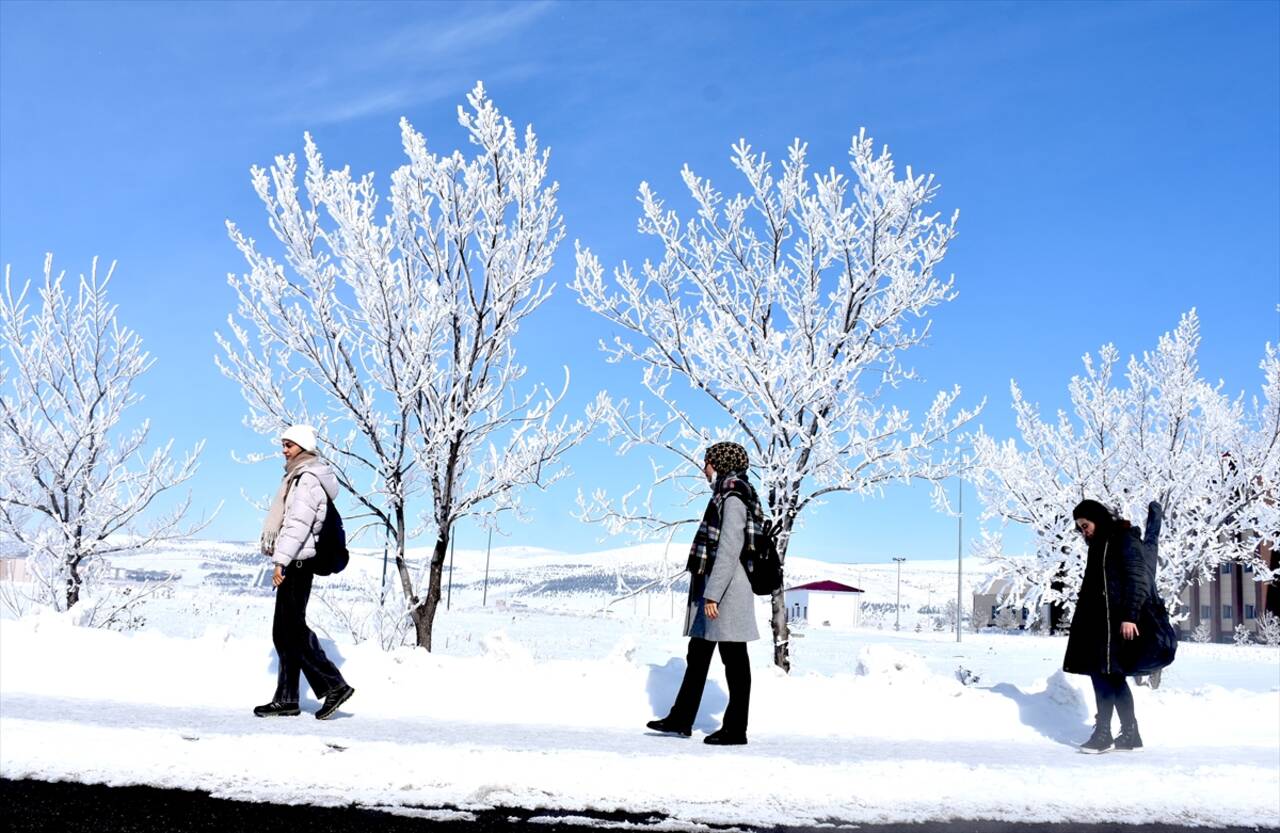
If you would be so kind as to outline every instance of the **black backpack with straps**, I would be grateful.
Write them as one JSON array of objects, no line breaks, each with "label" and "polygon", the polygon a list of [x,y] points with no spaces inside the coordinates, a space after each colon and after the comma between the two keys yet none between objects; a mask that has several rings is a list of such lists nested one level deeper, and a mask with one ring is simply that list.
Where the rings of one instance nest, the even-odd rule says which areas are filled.
[{"label": "black backpack with straps", "polygon": [[748,577],[753,593],[757,595],[771,595],[783,586],[783,570],[777,547],[777,532],[772,520],[766,520],[763,525],[762,533],[749,536],[744,542],[741,560]]},{"label": "black backpack with straps", "polygon": [[343,520],[335,505],[326,492],[326,512],[320,528],[315,537],[315,556],[306,562],[308,568],[314,575],[327,576],[342,572],[349,563],[349,553]]},{"label": "black backpack with straps", "polygon": [[713,497],[712,505],[717,514],[721,516],[723,500],[730,495],[737,497],[747,509],[747,521],[742,548],[739,556],[740,562],[747,574],[752,591],[756,595],[771,595],[781,589],[783,582],[783,568],[777,545],[778,529],[773,520],[765,520],[758,496],[745,475],[729,485],[726,493]]}]

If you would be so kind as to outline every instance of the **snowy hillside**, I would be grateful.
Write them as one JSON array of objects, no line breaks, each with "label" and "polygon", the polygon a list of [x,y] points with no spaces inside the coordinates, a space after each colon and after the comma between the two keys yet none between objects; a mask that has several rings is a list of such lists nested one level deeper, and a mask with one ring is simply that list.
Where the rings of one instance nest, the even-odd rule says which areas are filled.
[{"label": "snowy hillside", "polygon": [[[483,604],[517,604],[544,609],[585,610],[609,609],[619,613],[647,611],[648,616],[667,610],[687,592],[687,578],[682,575],[688,542],[670,545],[647,544],[582,554],[571,554],[530,547],[495,547],[490,554],[486,591],[485,550],[457,549],[453,555],[452,603],[465,607]],[[162,550],[119,558],[112,562],[123,581],[132,575],[174,574],[177,586],[188,589],[213,588],[233,594],[264,589],[264,560],[249,543],[191,541],[168,545]],[[871,606],[893,606],[900,573],[896,564],[834,564],[793,555],[787,559],[786,584],[792,586],[818,580],[834,580],[866,591],[859,599]],[[956,596],[956,560],[906,561],[901,567],[902,626],[911,628],[919,617],[931,622],[930,609],[939,609]],[[322,582],[336,593],[364,586],[376,587],[384,569],[382,552],[362,550],[354,552],[350,567],[339,577]],[[963,581],[965,610],[971,606],[973,588],[982,584],[990,568],[976,559],[965,559]],[[420,573],[431,553],[427,548],[410,549],[408,558],[415,574]],[[386,566],[389,580],[395,577],[393,561]]]}]

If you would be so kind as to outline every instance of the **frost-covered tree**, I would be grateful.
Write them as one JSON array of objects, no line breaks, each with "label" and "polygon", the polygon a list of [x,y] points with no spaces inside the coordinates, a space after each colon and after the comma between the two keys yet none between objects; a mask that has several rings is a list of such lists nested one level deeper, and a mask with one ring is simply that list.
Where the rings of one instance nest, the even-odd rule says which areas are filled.
[{"label": "frost-covered tree", "polygon": [[[253,168],[253,186],[268,211],[270,227],[283,249],[283,263],[260,251],[255,241],[229,223],[230,235],[250,265],[250,273],[229,278],[239,302],[229,338],[221,337],[223,372],[239,384],[250,407],[248,424],[270,437],[294,421],[316,424],[341,481],[381,527],[392,544],[402,589],[410,605],[418,645],[429,650],[448,544],[458,521],[473,516],[490,525],[503,510],[520,514],[519,491],[526,486],[544,488],[565,473],[557,458],[589,431],[585,422],[552,421],[563,394],[537,384],[518,391],[526,369],[517,363],[514,338],[522,323],[550,296],[544,280],[563,232],[554,183],[546,183],[548,152],[540,149],[532,127],[520,134],[477,86],[457,113],[475,153],[431,153],[425,138],[402,119],[401,136],[408,162],[392,174],[388,212],[381,216],[372,173],[355,180],[348,169],[328,170],[310,136],[306,137],[306,172],[300,193],[294,156],[278,156],[272,169]],[[435,545],[424,576],[414,574],[406,558],[409,503],[420,491],[430,495],[432,507],[422,514]]]},{"label": "frost-covered tree", "polygon": [[123,555],[196,532],[205,524],[184,524],[192,500],[188,493],[165,512],[156,507],[168,493],[195,475],[203,440],[179,460],[172,455],[172,440],[148,451],[149,420],[129,428],[124,422],[141,397],[133,385],[155,360],[143,349],[140,335],[121,324],[107,293],[115,263],[100,277],[96,257],[88,276],[82,275],[75,290],[64,287],[65,273],[54,274],[52,254],[45,256],[43,281],[32,298],[30,280],[16,289],[6,265],[4,295],[0,299],[0,533],[26,545],[37,582],[55,607],[68,610],[78,604],[88,581],[106,556]]},{"label": "frost-covered tree", "polygon": [[[998,441],[981,430],[975,438],[972,477],[983,506],[982,521],[999,521],[998,528],[984,530],[981,550],[996,563],[998,573],[1012,580],[1012,598],[1036,617],[1042,605],[1062,604],[1072,610],[1084,567],[1085,545],[1074,530],[1070,512],[1075,503],[1086,497],[1102,501],[1135,524],[1142,525],[1149,500],[1161,502],[1165,517],[1160,539],[1157,587],[1172,614],[1179,615],[1181,593],[1191,582],[1210,579],[1220,563],[1250,563],[1261,580],[1271,575],[1259,553],[1259,544],[1277,538],[1276,491],[1280,449],[1280,368],[1275,350],[1268,344],[1261,365],[1264,375],[1263,397],[1247,409],[1243,397],[1232,398],[1201,376],[1196,356],[1200,340],[1198,320],[1194,310],[1183,316],[1177,328],[1161,337],[1154,351],[1131,357],[1120,380],[1120,356],[1114,345],[1105,345],[1096,357],[1084,356],[1084,375],[1073,377],[1068,387],[1072,413],[1061,409],[1053,420],[1042,419],[1038,406],[1025,400],[1015,380],[1010,387],[1019,440]],[[1010,558],[1003,552],[1002,529],[1009,523],[1028,526],[1033,534],[1031,558]]]},{"label": "frost-covered tree", "polygon": [[[920,480],[938,484],[956,470],[958,459],[945,445],[976,411],[952,411],[959,389],[939,393],[918,424],[893,399],[893,392],[917,376],[904,362],[906,352],[927,340],[929,309],[954,298],[953,280],[935,274],[954,236],[956,217],[942,222],[927,210],[938,189],[931,176],[898,173],[887,149],[876,152],[872,139],[860,132],[850,147],[852,178],[832,170],[810,177],[804,144],[793,143],[776,179],[772,164],[742,141],[733,148],[732,164],[747,178],[748,192],[728,199],[686,167],[682,176],[696,207],[696,216],[684,222],[645,184],[640,185],[640,233],[657,239],[662,257],[645,261],[638,272],[625,262],[607,279],[598,257],[579,246],[574,286],[583,303],[622,331],[604,350],[610,362],[632,361],[640,366],[642,384],[656,407],[611,398],[594,409],[623,455],[639,445],[656,453],[646,498],[636,504],[634,491],[615,501],[602,492],[579,497],[581,518],[604,524],[612,534],[656,535],[697,518],[672,520],[652,503],[655,490],[671,486],[691,504],[705,497],[699,453],[712,439],[735,439],[747,445],[768,511],[779,530],[783,556],[800,515],[834,493],[879,494],[888,484]],[[774,658],[779,667],[789,668],[786,613],[781,592],[773,597]],[[714,432],[692,413],[710,414]]]}]

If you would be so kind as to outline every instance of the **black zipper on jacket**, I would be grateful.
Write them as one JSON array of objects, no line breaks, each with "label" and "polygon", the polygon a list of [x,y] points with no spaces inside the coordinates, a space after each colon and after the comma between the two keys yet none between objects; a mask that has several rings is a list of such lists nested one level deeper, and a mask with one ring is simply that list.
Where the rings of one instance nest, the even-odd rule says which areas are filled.
[{"label": "black zipper on jacket", "polygon": [[1102,577],[1104,592],[1104,605],[1106,612],[1106,662],[1105,673],[1111,674],[1111,621],[1110,612],[1109,593],[1106,569],[1106,558],[1109,545],[1109,541],[1104,541],[1104,549],[1102,563],[1103,574]]}]

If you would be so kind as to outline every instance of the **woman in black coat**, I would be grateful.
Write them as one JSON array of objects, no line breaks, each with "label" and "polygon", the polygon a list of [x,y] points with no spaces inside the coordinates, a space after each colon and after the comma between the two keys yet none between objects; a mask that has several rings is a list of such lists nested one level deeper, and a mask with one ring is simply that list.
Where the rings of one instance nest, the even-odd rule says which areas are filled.
[{"label": "woman in black coat", "polygon": [[[1098,704],[1094,733],[1082,746],[1081,751],[1132,750],[1143,747],[1135,718],[1133,696],[1125,679],[1126,675],[1149,674],[1171,663],[1176,641],[1158,595],[1153,597],[1144,544],[1137,530],[1096,501],[1084,500],[1073,510],[1076,525],[1088,543],[1087,562],[1072,621],[1063,668],[1066,672],[1090,675]],[[1118,710],[1120,719],[1120,734],[1114,739],[1111,732],[1112,715]]]}]

